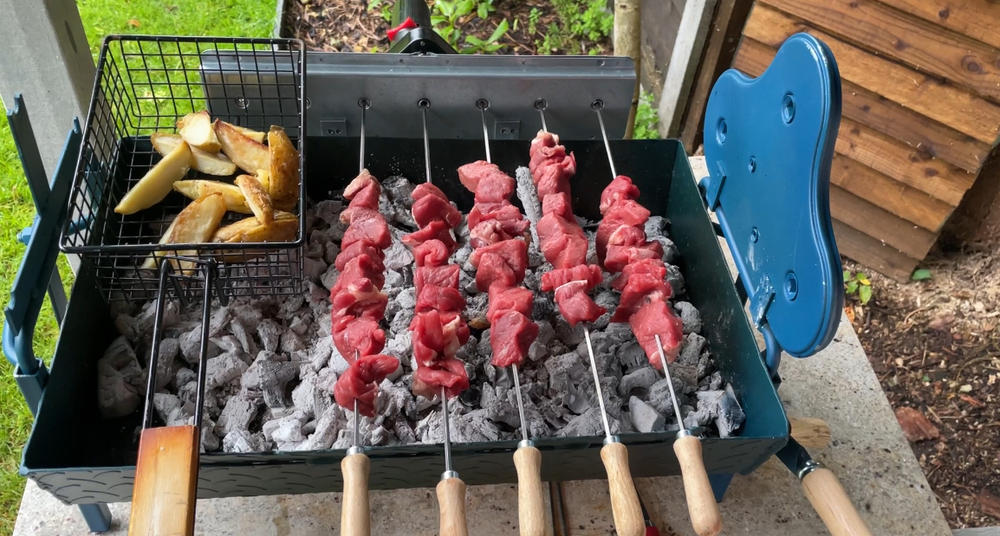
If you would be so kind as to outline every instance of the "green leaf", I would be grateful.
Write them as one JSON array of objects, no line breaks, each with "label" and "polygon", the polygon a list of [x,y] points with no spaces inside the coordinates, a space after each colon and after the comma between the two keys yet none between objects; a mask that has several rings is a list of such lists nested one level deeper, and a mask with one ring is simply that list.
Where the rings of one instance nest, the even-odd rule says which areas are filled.
[{"label": "green leaf", "polygon": [[491,35],[486,41],[490,43],[494,43],[498,40],[505,35],[509,28],[508,20],[504,19],[497,27]]},{"label": "green leaf", "polygon": [[478,16],[482,19],[486,19],[489,12],[487,3],[479,3],[477,11]]},{"label": "green leaf", "polygon": [[926,280],[932,278],[932,274],[930,270],[925,268],[921,268],[914,271],[910,278],[914,281],[921,281]]},{"label": "green leaf", "polygon": [[843,278],[844,282],[847,282],[851,280],[851,272],[848,270],[844,270],[843,273]]},{"label": "green leaf", "polygon": [[846,285],[846,294],[851,295],[857,293],[858,289],[858,282],[851,280]]},{"label": "green leaf", "polygon": [[859,288],[859,297],[862,305],[867,304],[870,300],[872,296],[872,289],[869,285],[864,285]]},{"label": "green leaf", "polygon": [[870,285],[870,281],[868,279],[867,275],[863,272],[857,272],[856,276],[857,280],[861,282],[862,284],[866,284]]},{"label": "green leaf", "polygon": [[375,9],[381,2],[383,0],[369,0],[367,4],[367,11],[371,11]]}]

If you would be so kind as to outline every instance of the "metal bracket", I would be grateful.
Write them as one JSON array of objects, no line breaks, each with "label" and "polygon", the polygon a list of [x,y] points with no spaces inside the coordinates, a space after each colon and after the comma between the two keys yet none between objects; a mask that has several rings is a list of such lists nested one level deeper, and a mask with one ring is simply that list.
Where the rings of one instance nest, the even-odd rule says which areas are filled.
[{"label": "metal bracket", "polygon": [[494,126],[494,139],[518,139],[520,135],[520,120],[496,120]]},{"label": "metal bracket", "polygon": [[347,135],[347,122],[345,118],[335,118],[320,121],[321,132],[323,136],[336,136],[343,137]]}]

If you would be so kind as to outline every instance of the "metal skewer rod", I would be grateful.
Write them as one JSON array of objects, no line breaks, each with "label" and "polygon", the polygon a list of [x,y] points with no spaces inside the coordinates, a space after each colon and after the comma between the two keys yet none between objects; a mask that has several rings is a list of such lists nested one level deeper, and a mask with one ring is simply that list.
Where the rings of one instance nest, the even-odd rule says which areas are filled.
[{"label": "metal skewer rod", "polygon": [[676,419],[680,428],[683,429],[683,423],[681,411],[678,402],[665,356],[665,354],[659,334],[654,334],[655,341],[657,345],[658,353],[665,377],[668,381],[668,385]]},{"label": "metal skewer rod", "polygon": [[366,110],[371,107],[371,102],[366,98],[360,98],[358,104],[361,109],[360,143],[359,158],[359,175],[365,168],[365,152],[366,130]]},{"label": "metal skewer rod", "polygon": [[442,476],[442,480],[455,477],[459,474],[453,470],[451,456],[450,433],[448,399],[445,387],[443,385],[441,388],[444,436],[444,452],[445,470]]},{"label": "metal skewer rod", "polygon": [[608,416],[605,405],[603,393],[597,368],[589,328],[585,327],[584,332],[591,369],[595,383],[595,388],[597,392],[599,405],[600,407],[602,420],[605,432],[605,443],[617,442],[611,433]]},{"label": "metal skewer rod", "polygon": [[591,104],[592,109],[596,112],[599,124],[611,171],[612,179],[618,176],[616,170],[603,118],[602,111],[605,105],[601,99],[597,99]]},{"label": "metal skewer rod", "polygon": [[426,182],[433,184],[431,176],[430,151],[429,146],[429,139],[427,127],[427,110],[431,105],[430,100],[426,98],[422,98],[418,100],[417,106],[421,109],[424,148],[425,164],[425,178]]},{"label": "metal skewer rod", "polygon": [[543,131],[548,132],[544,111],[547,109],[547,101],[543,98],[539,98],[541,99],[536,100],[534,106],[540,115],[541,123]]}]

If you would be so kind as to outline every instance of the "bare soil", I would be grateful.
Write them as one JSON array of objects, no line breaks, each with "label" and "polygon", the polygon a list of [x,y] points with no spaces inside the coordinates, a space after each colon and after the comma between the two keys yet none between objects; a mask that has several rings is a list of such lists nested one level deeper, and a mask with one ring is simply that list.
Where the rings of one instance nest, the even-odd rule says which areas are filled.
[{"label": "bare soil", "polygon": [[[850,298],[847,309],[871,363],[894,409],[908,406],[920,412],[940,431],[939,438],[910,443],[952,528],[1000,525],[1000,350],[1000,259],[990,251],[937,251],[923,265],[934,274],[929,281],[901,283],[868,271],[874,292],[872,300],[865,306]],[[844,268],[865,269],[847,261]]]}]

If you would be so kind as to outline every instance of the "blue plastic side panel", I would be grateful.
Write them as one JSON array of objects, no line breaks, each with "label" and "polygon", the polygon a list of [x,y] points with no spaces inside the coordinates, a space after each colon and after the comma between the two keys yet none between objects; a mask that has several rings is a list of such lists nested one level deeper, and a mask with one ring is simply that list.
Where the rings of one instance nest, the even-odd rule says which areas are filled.
[{"label": "blue plastic side panel", "polygon": [[840,77],[833,55],[825,44],[808,34],[795,34],[783,44],[769,68],[756,80],[732,69],[723,73],[713,88],[707,107],[704,133],[706,162],[711,175],[701,182],[708,207],[716,213],[746,289],[754,323],[770,340],[768,354],[776,357],[780,349],[796,357],[809,356],[827,346],[835,333],[843,304],[841,267],[829,213],[829,171],[841,113]]}]

